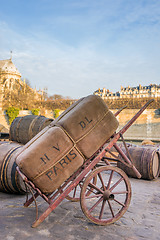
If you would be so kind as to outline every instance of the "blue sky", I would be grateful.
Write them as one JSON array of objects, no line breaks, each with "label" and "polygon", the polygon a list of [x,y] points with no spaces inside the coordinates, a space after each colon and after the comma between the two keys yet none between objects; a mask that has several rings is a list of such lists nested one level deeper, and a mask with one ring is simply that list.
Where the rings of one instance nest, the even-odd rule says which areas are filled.
[{"label": "blue sky", "polygon": [[0,59],[6,59],[10,58],[10,51],[13,50],[13,62],[21,73],[23,78],[27,78],[33,87],[40,88],[48,87],[48,95],[59,94],[76,99],[91,94],[96,90],[104,87],[113,92],[119,91],[121,86],[127,86],[148,85],[152,83],[160,84],[160,0],[52,0],[0,0]]}]

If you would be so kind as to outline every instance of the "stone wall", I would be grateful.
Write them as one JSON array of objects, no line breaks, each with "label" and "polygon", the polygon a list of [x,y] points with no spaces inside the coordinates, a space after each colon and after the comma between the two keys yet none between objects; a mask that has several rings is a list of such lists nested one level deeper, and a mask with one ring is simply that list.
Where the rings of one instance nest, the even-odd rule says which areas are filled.
[{"label": "stone wall", "polygon": [[[2,128],[3,125],[4,127],[5,128],[9,130],[10,127],[7,115],[6,116],[5,111],[0,111],[0,132]],[[30,110],[21,110],[19,113],[18,117],[27,116],[25,115],[30,115],[32,114]],[[49,118],[54,118],[54,114],[53,111],[49,110],[45,110],[45,114],[44,115]]]},{"label": "stone wall", "polygon": [[[146,109],[138,118],[130,128],[125,132],[124,137],[129,140],[141,140],[148,139],[156,141],[160,141],[160,114],[157,114],[157,110],[155,109]],[[117,118],[119,122],[119,128],[117,129],[120,129],[139,111],[136,109],[124,109],[117,117]],[[115,111],[117,110],[112,110],[113,113],[117,112]]]},{"label": "stone wall", "polygon": [[[152,100],[152,98],[148,98],[144,97],[142,98],[124,98],[112,99],[104,100],[107,105],[109,108],[110,109],[118,109],[124,106],[127,106],[127,109],[139,109],[146,103],[151,100]],[[160,97],[155,97],[153,102],[146,108],[148,109],[160,109]]]},{"label": "stone wall", "polygon": [[[146,109],[139,117],[131,127],[126,131],[124,135],[125,139],[130,140],[141,140],[148,139],[156,141],[160,141],[160,114],[157,114],[157,110],[155,109]],[[119,126],[118,130],[119,130],[139,111],[136,109],[124,109],[117,117],[117,118],[119,122]],[[9,129],[9,125],[7,116],[6,116],[4,111],[3,110],[0,114],[0,127],[2,124],[5,128]],[[45,110],[45,116],[49,118],[54,118],[53,111],[49,110]],[[31,113],[31,111],[25,110],[24,111],[20,111],[19,116],[23,116],[32,114]],[[116,110],[110,110],[115,114]]]}]

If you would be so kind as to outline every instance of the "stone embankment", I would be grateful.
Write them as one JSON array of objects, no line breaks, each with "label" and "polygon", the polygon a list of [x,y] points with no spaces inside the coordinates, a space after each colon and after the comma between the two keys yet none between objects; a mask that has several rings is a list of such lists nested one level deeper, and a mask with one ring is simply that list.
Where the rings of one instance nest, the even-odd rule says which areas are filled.
[{"label": "stone embankment", "polygon": [[[0,132],[2,128],[3,130],[1,131],[5,132],[7,128],[9,130],[10,127],[7,115],[6,116],[5,111],[1,111],[0,114]],[[19,113],[18,117],[27,116],[25,115],[30,115],[32,114],[31,111],[27,110],[21,110]],[[52,110],[46,110],[45,112],[45,116],[49,118],[55,118],[53,117],[54,115],[54,114]],[[3,129],[4,128],[6,129]]]},{"label": "stone embankment", "polygon": [[[160,114],[158,114],[156,109],[146,109],[139,117],[129,129],[125,132],[124,137],[129,140],[140,140],[149,139],[155,141],[160,141]],[[119,129],[120,129],[139,111],[136,109],[125,109],[117,116],[119,123]],[[113,113],[117,111],[115,110],[113,110]]]},{"label": "stone embankment", "polygon": [[[157,109],[146,109],[139,117],[131,127],[125,132],[124,137],[128,140],[140,140],[149,139],[155,141],[160,141],[160,115]],[[124,109],[117,117],[117,118],[119,122],[119,129],[121,129],[138,111],[138,109]],[[9,125],[7,115],[6,117],[5,112],[1,112],[0,115],[0,126],[2,126],[0,130],[4,127],[3,126],[8,129],[9,129]],[[45,116],[49,118],[53,118],[53,111],[51,110],[46,110],[45,112]],[[19,116],[31,115],[31,111],[26,110],[24,111],[20,111]],[[116,109],[110,110],[115,114],[116,110]],[[2,132],[6,131],[6,129],[1,130],[4,131]]]}]

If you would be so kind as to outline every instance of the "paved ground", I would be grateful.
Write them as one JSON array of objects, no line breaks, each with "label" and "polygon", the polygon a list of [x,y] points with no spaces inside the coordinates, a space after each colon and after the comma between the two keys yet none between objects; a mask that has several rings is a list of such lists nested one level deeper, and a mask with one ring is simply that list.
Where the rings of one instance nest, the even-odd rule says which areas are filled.
[{"label": "paved ground", "polygon": [[[35,240],[47,239],[62,240],[68,239],[69,240],[97,240],[101,239],[114,240],[138,240],[145,239],[160,240],[160,178],[155,181],[149,181],[130,178],[132,189],[132,199],[128,210],[120,220],[113,224],[108,226],[98,226],[89,222],[82,213],[79,203],[75,203],[65,200],[60,204],[38,228],[31,228],[31,224],[34,220],[35,214],[35,210],[34,205],[28,208],[23,208],[23,203],[25,200],[25,196],[17,196],[9,194],[0,193],[0,239],[7,240],[20,240],[18,239],[26,240],[30,239]],[[40,200],[39,201],[39,206],[40,214],[47,205]]]}]

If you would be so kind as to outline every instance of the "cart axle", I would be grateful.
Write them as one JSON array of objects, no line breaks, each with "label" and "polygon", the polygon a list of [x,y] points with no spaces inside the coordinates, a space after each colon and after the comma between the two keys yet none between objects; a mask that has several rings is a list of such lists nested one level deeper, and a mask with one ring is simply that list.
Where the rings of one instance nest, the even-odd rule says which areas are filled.
[{"label": "cart axle", "polygon": [[114,198],[114,194],[112,194],[109,190],[105,190],[103,194],[103,200],[106,200],[104,201],[109,200],[113,200]]}]

